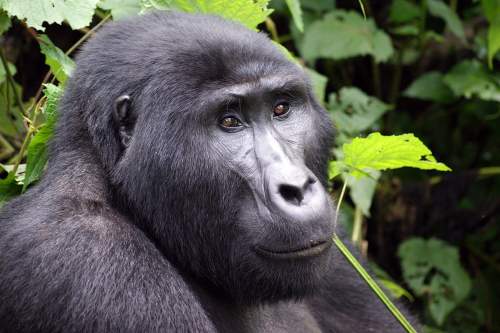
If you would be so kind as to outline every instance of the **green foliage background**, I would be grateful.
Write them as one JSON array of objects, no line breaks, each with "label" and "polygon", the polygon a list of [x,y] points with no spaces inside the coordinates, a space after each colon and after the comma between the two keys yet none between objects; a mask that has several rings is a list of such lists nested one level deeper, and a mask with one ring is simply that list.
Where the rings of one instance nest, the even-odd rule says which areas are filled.
[{"label": "green foliage background", "polygon": [[[500,0],[394,0],[388,1],[316,0],[0,0],[0,205],[35,184],[42,174],[47,161],[46,150],[57,119],[57,102],[74,67],[72,56],[82,43],[106,22],[144,13],[151,10],[175,10],[216,14],[240,22],[249,28],[266,32],[287,55],[305,69],[311,77],[316,95],[330,113],[338,131],[331,164],[332,195],[342,201],[339,218],[364,256],[369,258],[378,281],[395,298],[403,298],[418,312],[428,332],[500,332],[500,285],[496,282],[500,273],[500,70]],[[449,174],[415,169],[429,170],[454,171]]]}]

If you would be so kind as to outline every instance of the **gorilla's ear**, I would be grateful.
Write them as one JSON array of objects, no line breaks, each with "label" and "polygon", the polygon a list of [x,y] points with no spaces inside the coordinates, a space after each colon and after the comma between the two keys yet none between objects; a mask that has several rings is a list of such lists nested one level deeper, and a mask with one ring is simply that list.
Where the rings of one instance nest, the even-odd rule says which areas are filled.
[{"label": "gorilla's ear", "polygon": [[115,124],[122,148],[125,149],[129,146],[130,141],[132,137],[134,127],[136,119],[131,107],[131,99],[129,95],[122,95],[115,100],[113,115],[113,119]]}]

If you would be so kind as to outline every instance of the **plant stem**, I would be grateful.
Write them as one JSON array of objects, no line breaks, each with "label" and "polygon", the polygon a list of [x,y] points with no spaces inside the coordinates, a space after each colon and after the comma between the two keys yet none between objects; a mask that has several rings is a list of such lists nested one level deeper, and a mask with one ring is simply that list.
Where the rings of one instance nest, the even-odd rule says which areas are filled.
[{"label": "plant stem", "polygon": [[40,111],[41,105],[43,101],[43,99],[41,99],[37,104],[35,108],[31,119],[29,119],[29,126],[21,147],[16,159],[15,160],[14,168],[11,172],[15,175],[22,160],[27,149],[32,136],[36,131],[37,129],[34,125],[37,117]]},{"label": "plant stem", "polygon": [[351,237],[351,241],[359,248],[361,246],[362,236],[363,216],[361,209],[356,205],[354,215],[354,220],[352,233]]},{"label": "plant stem", "polygon": [[357,259],[351,254],[349,250],[342,242],[338,236],[334,233],[333,240],[335,244],[339,250],[356,270],[361,277],[362,277],[372,290],[384,304],[398,321],[405,330],[410,333],[418,333],[399,310],[385,294],[382,290],[368,273],[361,265]]},{"label": "plant stem", "polygon": [[344,196],[347,186],[347,180],[345,180],[343,184],[343,186],[338,200],[336,209],[335,218],[335,223],[339,222],[338,221],[338,218],[341,204],[343,200]]},{"label": "plant stem", "polygon": [[71,54],[86,40],[97,30],[105,23],[110,19],[111,15],[112,14],[108,14],[97,24],[92,28],[89,30],[74,44],[65,52],[66,56]]},{"label": "plant stem", "polygon": [[268,29],[271,34],[271,39],[278,43],[280,42],[279,37],[276,26],[273,20],[268,17],[265,21],[266,28]]},{"label": "plant stem", "polygon": [[14,96],[17,104],[22,115],[26,117],[27,115],[26,110],[24,110],[23,104],[21,99],[16,89],[14,80],[11,73],[2,48],[0,46],[0,55],[1,61],[7,75],[7,80],[11,86],[13,91]]},{"label": "plant stem", "polygon": [[381,81],[380,74],[380,70],[378,65],[374,58],[372,57],[371,62],[372,60],[372,71],[373,83],[374,93],[376,97],[382,100]]}]

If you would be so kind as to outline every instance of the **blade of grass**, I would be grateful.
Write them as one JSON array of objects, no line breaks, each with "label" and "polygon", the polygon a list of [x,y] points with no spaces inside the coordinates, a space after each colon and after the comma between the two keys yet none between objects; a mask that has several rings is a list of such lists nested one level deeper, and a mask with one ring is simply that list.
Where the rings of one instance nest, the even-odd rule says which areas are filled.
[{"label": "blade of grass", "polygon": [[384,304],[389,310],[392,314],[399,322],[407,332],[412,333],[418,333],[399,310],[385,294],[382,290],[370,276],[366,270],[362,267],[358,260],[354,257],[346,246],[342,242],[338,236],[334,233],[333,240],[337,247],[353,267],[369,286],[372,290]]}]

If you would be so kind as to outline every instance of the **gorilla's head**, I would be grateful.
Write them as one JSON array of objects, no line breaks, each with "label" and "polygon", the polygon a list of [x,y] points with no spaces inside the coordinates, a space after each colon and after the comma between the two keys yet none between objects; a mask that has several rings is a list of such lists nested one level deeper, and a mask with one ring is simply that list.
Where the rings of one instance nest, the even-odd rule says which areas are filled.
[{"label": "gorilla's head", "polygon": [[156,13],[126,21],[110,24],[88,43],[78,58],[76,71],[69,82],[62,109],[76,109],[87,128],[97,155],[108,178],[112,202],[151,238],[170,261],[187,274],[236,300],[245,302],[270,301],[305,294],[316,286],[326,268],[333,229],[333,209],[325,189],[327,164],[332,133],[330,120],[313,96],[309,82],[303,70],[289,61],[267,37],[217,17],[174,13]]}]

